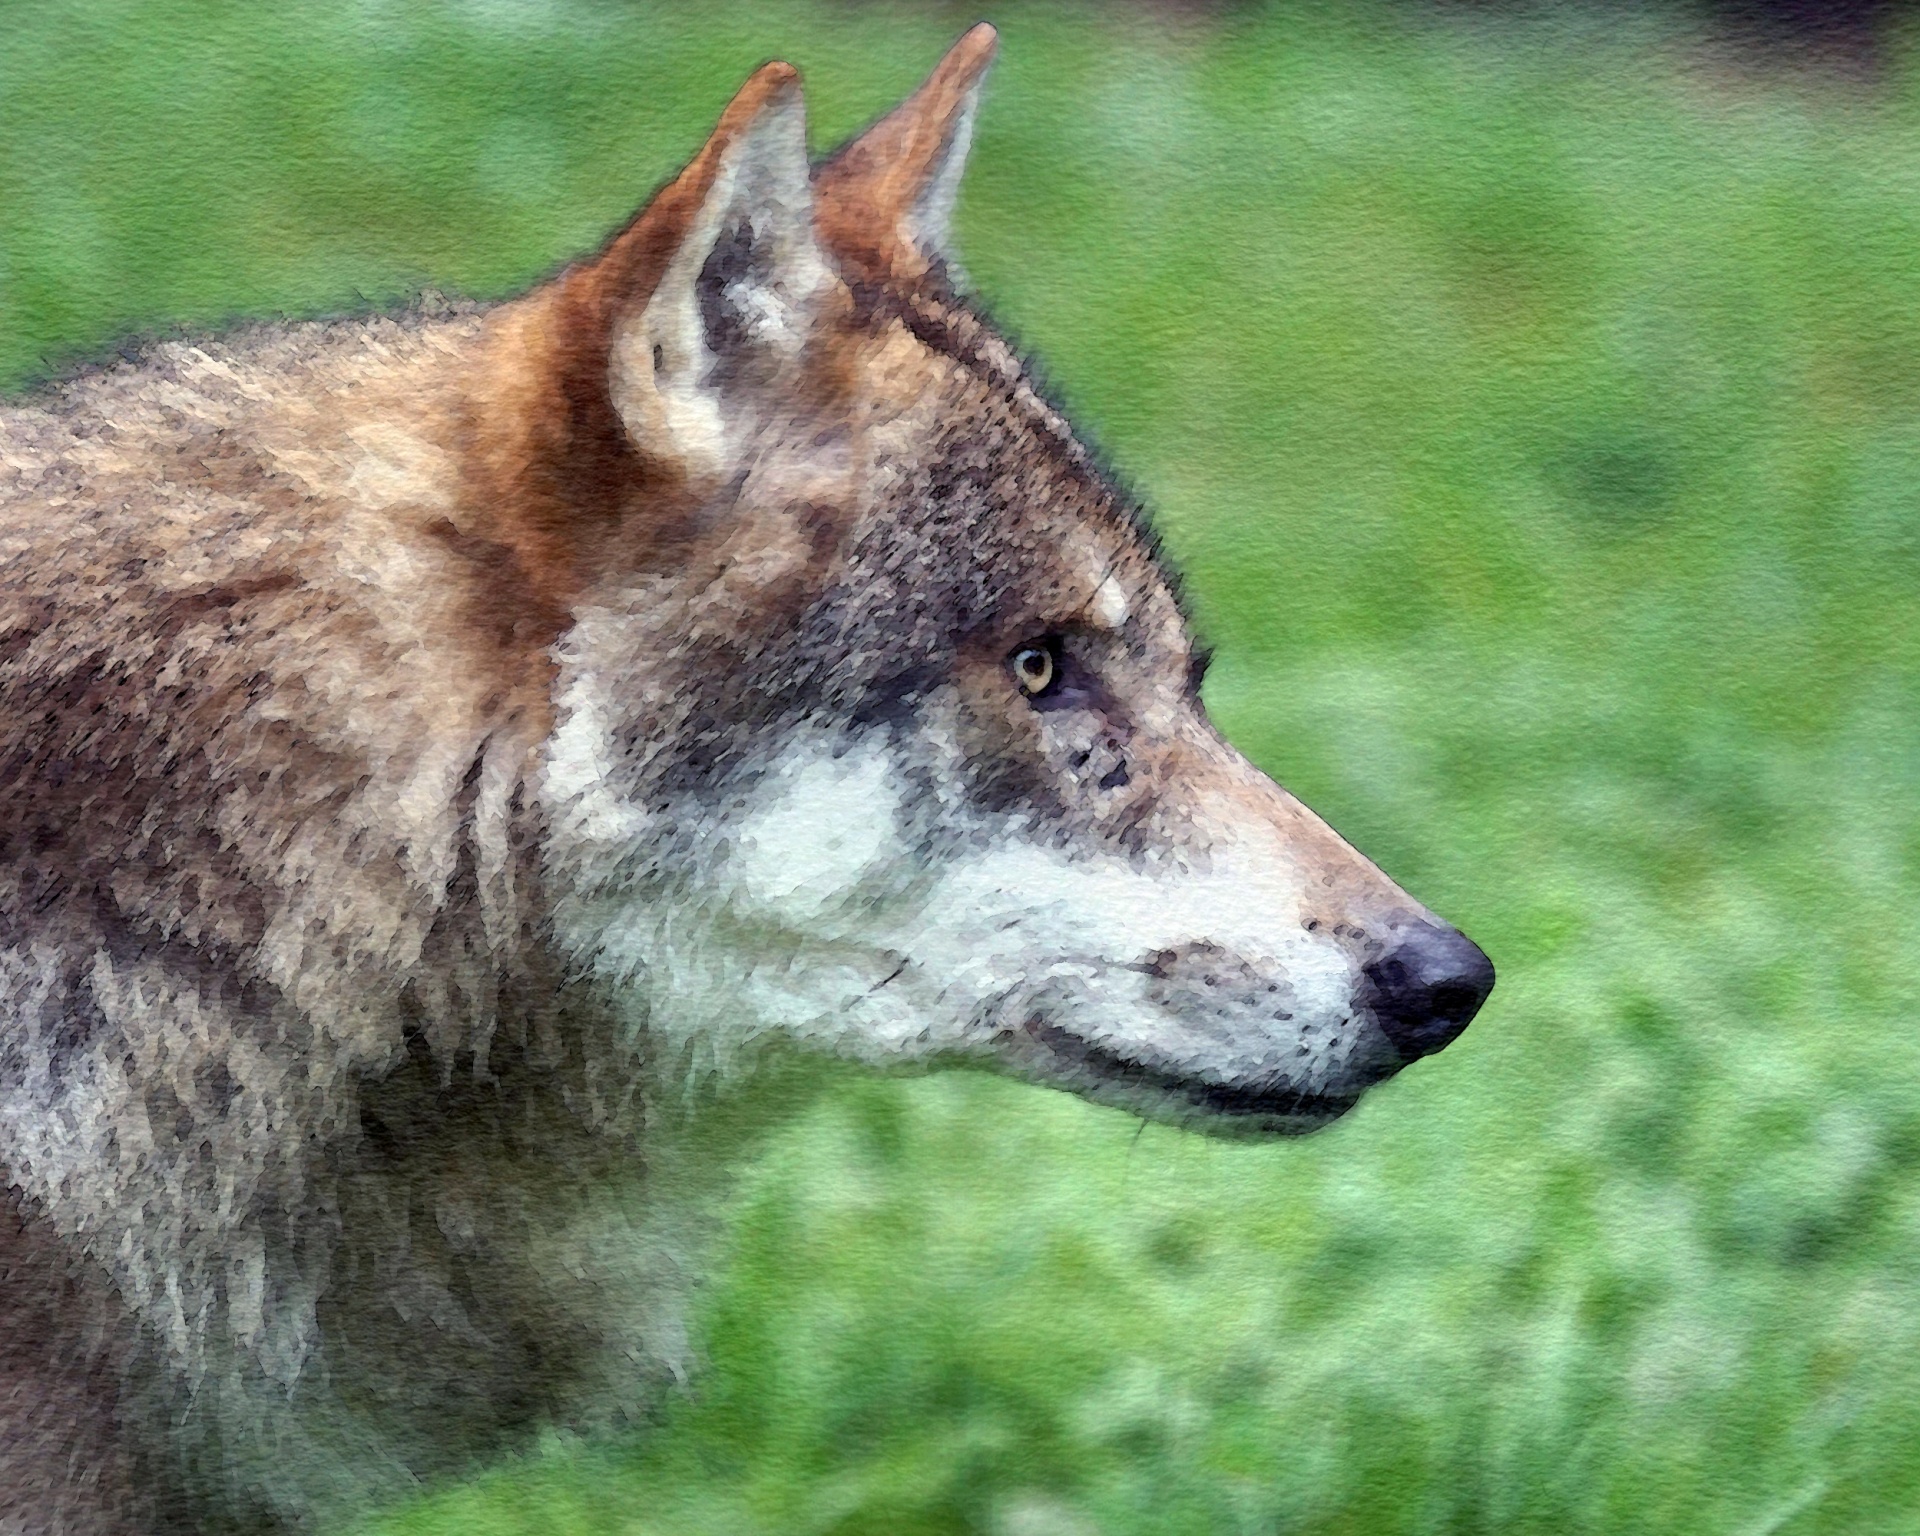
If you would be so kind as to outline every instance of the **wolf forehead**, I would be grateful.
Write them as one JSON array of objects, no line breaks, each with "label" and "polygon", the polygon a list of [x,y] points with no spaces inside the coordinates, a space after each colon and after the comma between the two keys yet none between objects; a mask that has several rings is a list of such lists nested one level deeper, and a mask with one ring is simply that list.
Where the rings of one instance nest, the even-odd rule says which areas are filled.
[{"label": "wolf forehead", "polygon": [[973,310],[949,296],[922,293],[905,300],[879,299],[865,337],[881,364],[872,367],[864,442],[851,445],[865,469],[833,549],[822,617],[851,619],[868,636],[884,625],[889,651],[935,657],[965,644],[1012,645],[1060,628],[1124,632],[1136,645],[1185,647],[1185,624],[1174,581],[1136,503],[1103,471],[1057,410],[1043,399],[1004,341]]},{"label": "wolf forehead", "polygon": [[570,616],[643,588],[692,601],[686,642],[759,646],[799,632],[833,648],[846,675],[878,627],[891,654],[936,657],[964,640],[1013,644],[1036,627],[1132,628],[1139,639],[1183,644],[1177,600],[1131,500],[1103,472],[1003,338],[956,290],[948,224],[994,34],[983,25],[965,36],[911,99],[821,164],[808,164],[798,75],[785,65],[765,65],[734,98],[702,153],[603,248],[494,318],[472,427],[482,462],[460,532],[505,547],[560,633]]}]

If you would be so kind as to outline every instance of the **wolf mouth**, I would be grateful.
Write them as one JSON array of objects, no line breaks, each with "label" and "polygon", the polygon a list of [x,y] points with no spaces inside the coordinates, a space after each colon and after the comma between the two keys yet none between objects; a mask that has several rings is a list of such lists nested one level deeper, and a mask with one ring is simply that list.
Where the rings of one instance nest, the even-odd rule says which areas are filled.
[{"label": "wolf mouth", "polygon": [[1359,1102],[1359,1093],[1343,1095],[1231,1086],[1194,1079],[1123,1056],[1037,1018],[1028,1022],[1025,1031],[1056,1060],[1088,1081],[1071,1081],[1065,1085],[1097,1097],[1099,1088],[1119,1089],[1138,1111],[1138,1099],[1148,1095],[1185,1106],[1197,1125],[1287,1134],[1313,1130],[1341,1116]]}]

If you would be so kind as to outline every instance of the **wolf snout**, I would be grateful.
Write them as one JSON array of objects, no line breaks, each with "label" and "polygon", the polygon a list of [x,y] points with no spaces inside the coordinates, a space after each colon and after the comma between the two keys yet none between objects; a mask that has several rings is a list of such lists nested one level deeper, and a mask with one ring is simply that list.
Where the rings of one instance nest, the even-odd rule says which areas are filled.
[{"label": "wolf snout", "polygon": [[1397,935],[1391,949],[1363,966],[1367,1005],[1392,1044],[1408,1061],[1441,1051],[1462,1033],[1492,990],[1495,978],[1493,966],[1483,951],[1456,928],[1424,922]]}]

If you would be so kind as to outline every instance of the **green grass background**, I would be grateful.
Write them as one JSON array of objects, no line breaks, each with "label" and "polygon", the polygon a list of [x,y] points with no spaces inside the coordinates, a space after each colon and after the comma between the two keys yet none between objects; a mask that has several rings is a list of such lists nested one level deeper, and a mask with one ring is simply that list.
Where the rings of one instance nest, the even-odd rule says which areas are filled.
[{"label": "green grass background", "polygon": [[[974,284],[1152,505],[1219,657],[1207,700],[1228,734],[1497,959],[1500,990],[1469,1034],[1313,1139],[1225,1146],[984,1077],[848,1084],[747,1169],[726,1265],[704,1308],[708,1372],[632,1443],[563,1444],[368,1527],[386,1533],[1478,1533],[1883,1533],[1920,1531],[1920,426],[1920,58],[1900,44],[1877,81],[1822,79],[1730,61],[1672,17],[1611,9],[1524,14],[1332,5],[1160,13],[986,5],[1004,34],[958,223]],[[777,1],[663,8],[590,0],[188,5],[0,0],[0,383],[15,384],[138,328],[390,301],[423,284],[498,295],[590,246],[695,148],[731,89],[767,56],[800,64],[822,148],[897,99],[977,10]]]}]

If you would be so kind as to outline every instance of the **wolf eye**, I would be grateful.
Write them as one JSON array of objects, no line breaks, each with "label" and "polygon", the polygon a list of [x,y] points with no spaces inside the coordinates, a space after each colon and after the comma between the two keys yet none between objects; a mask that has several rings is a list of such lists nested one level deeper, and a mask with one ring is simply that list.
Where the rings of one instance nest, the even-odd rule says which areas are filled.
[{"label": "wolf eye", "polygon": [[1009,659],[1009,665],[1022,692],[1031,699],[1043,696],[1055,685],[1059,671],[1051,646],[1044,644],[1030,644],[1017,649]]}]

